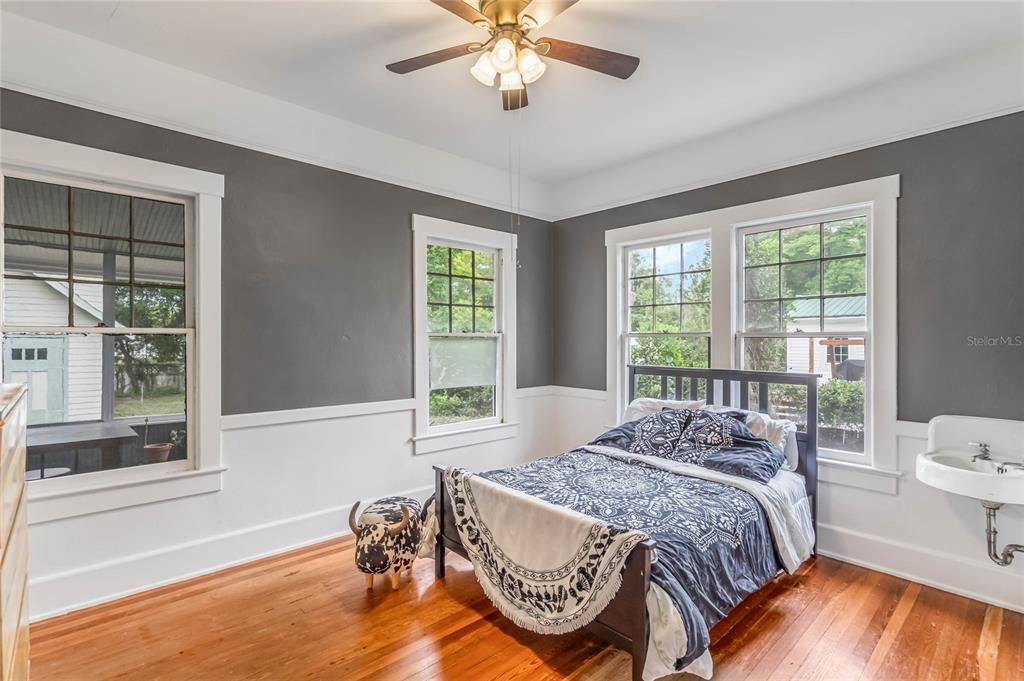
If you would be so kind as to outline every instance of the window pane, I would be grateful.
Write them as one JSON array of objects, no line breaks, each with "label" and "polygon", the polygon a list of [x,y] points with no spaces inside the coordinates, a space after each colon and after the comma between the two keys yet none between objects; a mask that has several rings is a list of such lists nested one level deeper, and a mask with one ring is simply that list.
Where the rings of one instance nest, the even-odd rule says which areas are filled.
[{"label": "window pane", "polygon": [[821,255],[819,224],[804,226],[781,230],[782,261],[788,261],[816,259]]},{"label": "window pane", "polygon": [[866,327],[866,296],[850,296],[835,298],[825,298],[823,302],[825,329],[831,331],[842,331],[846,330],[863,331]]},{"label": "window pane", "polygon": [[499,342],[497,338],[432,338],[428,340],[430,397],[429,413],[431,426],[493,417],[495,413],[495,391],[497,374]]},{"label": "window pane", "polygon": [[697,332],[710,331],[710,304],[684,304],[682,307],[682,330],[686,332]]},{"label": "window pane", "polygon": [[94,281],[127,282],[130,276],[130,242],[103,238],[75,236],[73,260],[74,278]]},{"label": "window pane", "polygon": [[139,243],[135,243],[133,248],[134,262],[134,268],[133,277],[136,282],[183,285],[185,276],[184,247]]},{"label": "window pane", "polygon": [[654,317],[653,313],[654,307],[644,306],[642,307],[634,307],[630,309],[630,331],[637,333],[648,333],[654,331],[653,323]]},{"label": "window pane", "polygon": [[679,274],[674,275],[658,276],[654,277],[655,297],[655,302],[660,304],[680,302],[681,294],[680,288],[681,284],[681,279]]},{"label": "window pane", "polygon": [[711,270],[711,251],[710,240],[701,240],[686,242],[683,245],[683,259],[685,271],[704,270]]},{"label": "window pane", "polygon": [[7,274],[27,275],[42,278],[57,278],[66,279],[68,275],[68,239],[67,235],[6,227],[4,231],[4,252],[5,270]]},{"label": "window pane", "polygon": [[865,256],[845,258],[835,260],[827,260],[823,262],[823,282],[825,295],[861,293],[866,292]]},{"label": "window pane", "polygon": [[823,224],[823,252],[825,257],[833,257],[865,253],[866,241],[866,217],[858,217],[850,219],[831,222]]},{"label": "window pane", "polygon": [[744,329],[748,331],[780,331],[780,311],[778,301],[744,303]]},{"label": "window pane", "polygon": [[[109,326],[131,326],[129,303],[130,291],[128,286],[74,283],[74,326],[88,327]],[[66,318],[60,325],[67,325]]]},{"label": "window pane", "polygon": [[470,250],[452,248],[451,251],[451,262],[452,274],[470,277],[473,273],[473,252]]},{"label": "window pane", "polygon": [[768,267],[747,268],[744,272],[744,294],[746,300],[771,299],[779,298],[779,282],[780,270],[779,266],[766,266]]},{"label": "window pane", "polygon": [[475,280],[475,302],[477,305],[490,306],[494,306],[494,286],[492,281]]},{"label": "window pane", "polygon": [[480,333],[495,332],[495,326],[494,312],[493,308],[477,307],[475,311],[476,315],[476,321],[475,328],[476,332]]},{"label": "window pane", "polygon": [[448,274],[449,270],[449,248],[435,245],[427,245],[427,268],[428,272],[444,274]]},{"label": "window pane", "polygon": [[[185,297],[183,289],[144,287],[136,287],[134,295],[134,326],[140,328],[180,328],[185,326]],[[119,296],[126,287],[118,287]]]},{"label": "window pane", "polygon": [[470,305],[465,307],[459,306],[452,306],[452,327],[451,331],[454,333],[469,333],[473,332],[473,309]]},{"label": "window pane", "polygon": [[629,255],[629,277],[645,276],[653,274],[653,267],[654,249],[640,249],[631,251]]},{"label": "window pane", "polygon": [[67,231],[68,227],[68,187],[5,176],[5,190],[4,194],[5,206],[4,219],[6,225],[34,227]]},{"label": "window pane", "polygon": [[778,263],[779,259],[779,231],[771,231],[745,235],[744,242],[745,265],[749,266]]},{"label": "window pane", "polygon": [[149,241],[156,241],[174,244],[184,245],[184,205],[175,203],[156,201],[146,199],[136,198],[132,201],[134,214],[133,233],[133,238]]},{"label": "window pane", "polygon": [[444,276],[434,275],[428,275],[427,297],[428,302],[437,303],[449,303],[449,278]]},{"label": "window pane", "polygon": [[[183,335],[119,336],[44,334],[4,334],[4,347],[11,349],[4,367],[4,380],[25,383],[29,387],[28,406],[27,478],[36,479],[130,467],[187,457],[185,409],[185,380],[186,340]],[[106,389],[113,393],[113,416],[128,418],[102,422],[102,395]],[[112,364],[111,383],[104,387],[102,365],[106,344]],[[161,416],[147,425],[146,416]]]},{"label": "window pane", "polygon": [[428,305],[427,322],[428,332],[433,333],[446,333],[450,331],[449,318],[449,307],[446,305]]},{"label": "window pane", "polygon": [[680,324],[680,305],[659,305],[654,308],[656,325],[655,331],[662,332],[678,333],[681,329]]},{"label": "window pane", "polygon": [[669,244],[671,245],[660,246],[655,248],[655,265],[657,274],[669,274],[681,272],[681,248],[680,244]]},{"label": "window pane", "polygon": [[128,196],[76,188],[72,188],[72,227],[75,232],[79,233],[129,238],[129,207],[131,200]]},{"label": "window pane", "polygon": [[711,295],[711,277],[709,272],[704,272],[700,273],[683,275],[683,302],[703,302],[710,301]]},{"label": "window pane", "polygon": [[473,301],[472,280],[453,277],[451,280],[451,295],[452,303],[459,304],[471,305]]},{"label": "window pane", "polygon": [[[860,453],[864,451],[864,337],[813,337],[809,338],[745,338],[744,343],[744,368],[754,370],[780,371],[818,374],[821,378],[818,389],[818,409],[819,447]],[[799,386],[771,385],[769,389],[769,413],[776,417],[793,419],[805,430],[806,424],[806,389]],[[841,360],[837,358],[835,348],[842,348]]]},{"label": "window pane", "polygon": [[815,296],[820,295],[820,270],[819,261],[815,261],[782,265],[782,297],[792,297]]},{"label": "window pane", "polygon": [[494,279],[494,254],[485,252],[477,251],[475,258],[475,276],[479,278],[490,279]]},{"label": "window pane", "polygon": [[821,298],[805,298],[807,299],[785,300],[781,301],[783,312],[785,331],[790,332],[798,331],[803,332],[819,331],[821,322],[820,318],[821,306]]},{"label": "window pane", "polygon": [[709,366],[710,346],[710,337],[654,337],[629,338],[629,363],[639,365],[705,368]]},{"label": "window pane", "polygon": [[630,305],[646,305],[653,304],[653,278],[643,278],[641,279],[634,279],[630,281]]}]

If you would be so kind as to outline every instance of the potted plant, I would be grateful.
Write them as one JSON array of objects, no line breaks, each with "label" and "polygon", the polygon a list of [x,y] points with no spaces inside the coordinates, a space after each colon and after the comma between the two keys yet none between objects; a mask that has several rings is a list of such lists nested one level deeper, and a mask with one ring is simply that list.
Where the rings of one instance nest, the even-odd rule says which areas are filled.
[{"label": "potted plant", "polygon": [[[145,418],[144,437],[144,446],[143,446],[146,462],[148,464],[163,462],[167,461],[174,445],[171,442],[150,444],[148,442],[148,436],[149,418]],[[174,436],[173,431],[170,435]]]}]

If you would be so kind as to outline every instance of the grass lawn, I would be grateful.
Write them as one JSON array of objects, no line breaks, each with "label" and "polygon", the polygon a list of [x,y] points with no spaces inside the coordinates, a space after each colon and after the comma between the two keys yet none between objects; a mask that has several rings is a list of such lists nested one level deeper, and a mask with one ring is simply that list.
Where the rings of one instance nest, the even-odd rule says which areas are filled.
[{"label": "grass lawn", "polygon": [[140,400],[136,397],[116,397],[114,405],[115,416],[150,416],[155,415],[185,413],[185,397],[182,392],[168,395],[157,395]]}]

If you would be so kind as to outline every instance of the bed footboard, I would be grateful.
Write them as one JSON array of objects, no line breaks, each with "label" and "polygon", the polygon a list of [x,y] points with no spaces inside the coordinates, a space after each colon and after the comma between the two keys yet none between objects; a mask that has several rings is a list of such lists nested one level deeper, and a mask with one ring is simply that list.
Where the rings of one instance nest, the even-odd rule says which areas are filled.
[{"label": "bed footboard", "polygon": [[[612,601],[587,628],[605,640],[629,652],[632,657],[632,681],[642,681],[642,673],[646,660],[649,632],[646,598],[650,582],[650,570],[655,542],[647,540],[634,547],[623,567],[621,587]],[[460,540],[451,508],[451,504],[443,478],[443,468],[435,466],[435,493],[437,518],[440,533],[435,546],[435,576],[444,579],[446,550],[450,550],[468,559],[467,553]]]}]

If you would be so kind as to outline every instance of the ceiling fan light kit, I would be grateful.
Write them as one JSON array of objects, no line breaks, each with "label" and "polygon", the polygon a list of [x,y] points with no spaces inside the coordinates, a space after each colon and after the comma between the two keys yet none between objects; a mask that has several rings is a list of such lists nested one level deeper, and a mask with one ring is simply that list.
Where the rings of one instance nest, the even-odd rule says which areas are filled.
[{"label": "ceiling fan light kit", "polygon": [[546,0],[533,7],[532,0],[480,0],[478,8],[463,0],[430,0],[436,5],[489,32],[491,37],[484,43],[469,43],[433,52],[387,65],[387,69],[395,73],[403,74],[465,55],[480,53],[474,64],[469,70],[472,76],[483,85],[492,88],[497,75],[504,110],[520,109],[527,105],[526,85],[536,82],[548,68],[540,56],[554,59],[623,79],[629,78],[639,65],[639,58],[556,39],[531,40],[527,35],[575,4],[578,0]]}]

